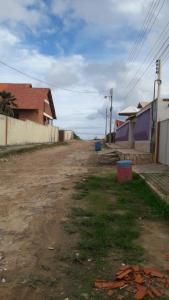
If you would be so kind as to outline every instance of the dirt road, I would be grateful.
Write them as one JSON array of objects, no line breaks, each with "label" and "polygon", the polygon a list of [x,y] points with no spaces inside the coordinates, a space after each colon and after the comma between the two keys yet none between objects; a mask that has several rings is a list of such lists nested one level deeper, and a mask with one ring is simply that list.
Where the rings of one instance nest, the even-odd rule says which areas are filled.
[{"label": "dirt road", "polygon": [[[88,142],[74,142],[70,145],[60,146],[48,149],[39,150],[34,152],[11,157],[6,162],[0,161],[0,250],[0,276],[1,280],[0,287],[0,299],[10,300],[19,299],[64,299],[64,292],[61,286],[57,285],[57,292],[58,298],[46,293],[46,286],[50,286],[50,290],[57,280],[57,276],[61,276],[62,265],[57,263],[57,256],[64,252],[64,248],[69,247],[70,242],[63,228],[63,222],[72,204],[72,199],[73,187],[76,181],[88,171],[88,161],[92,154],[92,144]],[[38,290],[38,283],[42,287]],[[36,284],[36,290],[33,288]]]}]

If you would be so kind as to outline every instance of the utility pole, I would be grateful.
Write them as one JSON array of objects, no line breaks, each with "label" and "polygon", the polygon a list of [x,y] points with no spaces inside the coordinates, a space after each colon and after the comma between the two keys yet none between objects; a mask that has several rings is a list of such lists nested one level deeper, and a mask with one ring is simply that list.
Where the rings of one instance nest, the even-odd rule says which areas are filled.
[{"label": "utility pole", "polygon": [[[158,106],[159,104],[161,93],[161,59],[158,59],[156,62],[156,67],[157,81],[158,88],[157,91],[157,96]],[[158,107],[157,109],[157,115],[158,113]]]},{"label": "utility pole", "polygon": [[156,121],[155,138],[155,162],[159,161],[158,160],[158,155],[159,139],[159,113],[161,97],[161,82],[162,84],[161,77],[161,59],[158,59],[156,62],[156,67],[157,81],[156,79],[157,85],[157,96],[156,113]]},{"label": "utility pole", "polygon": [[112,137],[112,109],[113,95],[113,88],[111,88],[110,91],[110,124],[109,139],[109,144],[111,144],[112,139],[111,135]]},{"label": "utility pole", "polygon": [[108,119],[108,110],[106,107],[106,114],[105,118],[106,116],[105,125],[105,142],[107,139],[107,125],[108,121],[107,123]]}]

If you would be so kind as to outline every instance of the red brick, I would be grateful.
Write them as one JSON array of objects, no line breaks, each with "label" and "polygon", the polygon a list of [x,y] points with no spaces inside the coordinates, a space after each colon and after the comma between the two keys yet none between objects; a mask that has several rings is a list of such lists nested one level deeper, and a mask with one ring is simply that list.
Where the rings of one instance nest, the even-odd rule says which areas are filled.
[{"label": "red brick", "polygon": [[123,271],[118,275],[117,276],[118,279],[122,279],[126,277],[128,274],[132,272],[131,268],[128,269]]},{"label": "red brick", "polygon": [[140,273],[136,273],[135,276],[135,277],[134,281],[139,284],[142,284],[144,281],[144,279]]},{"label": "red brick", "polygon": [[125,283],[124,281],[118,281],[110,282],[103,280],[96,280],[95,285],[96,288],[103,289],[114,289],[122,287],[126,284]]},{"label": "red brick", "polygon": [[135,298],[136,300],[140,300],[144,299],[145,295],[146,297],[146,292],[147,292],[146,288],[140,286],[140,288],[139,286],[136,295],[135,293]]}]

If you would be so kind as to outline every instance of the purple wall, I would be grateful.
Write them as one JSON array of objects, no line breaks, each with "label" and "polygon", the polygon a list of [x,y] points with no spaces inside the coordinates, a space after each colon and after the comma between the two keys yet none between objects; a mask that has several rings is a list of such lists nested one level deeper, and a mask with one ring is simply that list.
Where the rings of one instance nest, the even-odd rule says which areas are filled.
[{"label": "purple wall", "polygon": [[136,141],[145,140],[149,140],[150,136],[150,132],[151,116],[151,109],[149,109],[147,110],[141,114],[137,116],[136,121],[135,127],[134,130],[134,138]]},{"label": "purple wall", "polygon": [[128,141],[129,131],[129,123],[126,124],[121,127],[117,129],[116,134],[116,141]]}]

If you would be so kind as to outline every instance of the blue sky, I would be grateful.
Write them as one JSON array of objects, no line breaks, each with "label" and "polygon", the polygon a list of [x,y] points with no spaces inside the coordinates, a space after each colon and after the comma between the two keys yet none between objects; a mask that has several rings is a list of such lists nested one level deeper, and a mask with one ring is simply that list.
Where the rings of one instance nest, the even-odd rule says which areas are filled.
[{"label": "blue sky", "polygon": [[[132,90],[128,96],[128,85],[135,77],[137,69],[142,68],[138,75],[146,68],[145,59],[146,55],[152,46],[167,21],[169,5],[168,1],[165,2],[150,33],[146,35],[146,42],[139,55],[133,62],[129,62],[129,54],[138,35],[142,33],[141,29],[146,13],[155,0],[83,0],[1,0],[0,19],[0,60],[5,62],[21,70],[48,82],[46,86],[51,87],[58,119],[55,124],[61,127],[75,129],[82,137],[86,138],[104,134],[104,115],[105,109],[108,104],[103,98],[110,88],[114,87],[113,117],[120,109],[130,105],[136,105],[140,100],[152,100],[152,87],[155,74],[155,66],[153,65],[136,88]],[[30,82],[35,86],[43,86],[39,82],[23,76],[0,65],[0,82]],[[168,94],[168,68],[165,64],[163,71],[163,87],[162,91],[164,95]],[[79,91],[90,91],[91,93],[68,92],[63,89]]]}]

